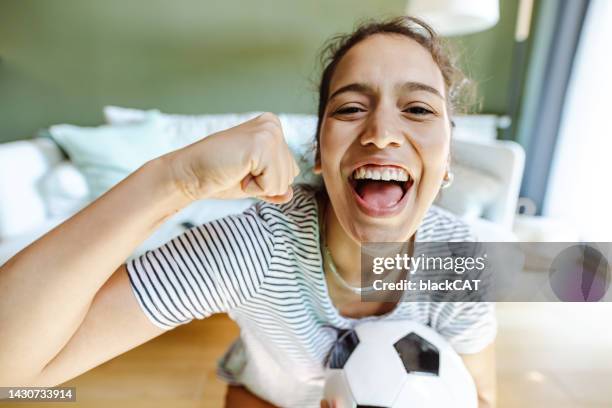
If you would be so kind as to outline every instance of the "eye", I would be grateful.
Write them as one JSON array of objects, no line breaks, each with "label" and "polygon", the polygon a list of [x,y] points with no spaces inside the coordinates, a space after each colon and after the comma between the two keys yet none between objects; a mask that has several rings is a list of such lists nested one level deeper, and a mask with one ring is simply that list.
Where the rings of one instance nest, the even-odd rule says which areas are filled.
[{"label": "eye", "polygon": [[423,116],[435,113],[433,111],[422,106],[412,106],[402,111],[404,112],[419,116]]},{"label": "eye", "polygon": [[360,107],[356,106],[345,106],[338,109],[333,113],[336,115],[348,115],[355,114],[366,111]]}]

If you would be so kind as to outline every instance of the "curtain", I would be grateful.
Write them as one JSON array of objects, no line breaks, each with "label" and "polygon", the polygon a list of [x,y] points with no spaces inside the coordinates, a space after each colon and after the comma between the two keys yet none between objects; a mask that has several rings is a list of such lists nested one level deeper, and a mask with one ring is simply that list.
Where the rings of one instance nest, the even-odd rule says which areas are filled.
[{"label": "curtain", "polygon": [[580,233],[581,239],[589,241],[612,241],[612,154],[612,54],[610,50],[612,46],[612,0],[592,0],[588,9],[564,105],[557,145],[552,164],[548,189],[543,210],[544,215],[559,218],[571,225]]}]

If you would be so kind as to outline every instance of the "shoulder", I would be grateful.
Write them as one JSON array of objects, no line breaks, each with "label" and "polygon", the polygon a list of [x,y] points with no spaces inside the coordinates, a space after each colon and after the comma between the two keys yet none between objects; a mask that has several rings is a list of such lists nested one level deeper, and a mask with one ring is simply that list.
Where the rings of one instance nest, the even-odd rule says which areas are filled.
[{"label": "shoulder", "polygon": [[470,354],[477,353],[493,342],[497,334],[498,326],[495,309],[495,304],[491,302],[434,302],[431,307],[431,321],[435,322],[434,329],[449,341],[453,348],[460,354]]},{"label": "shoulder", "polygon": [[308,186],[301,185],[293,186],[294,194],[292,200],[284,204],[273,204],[261,201],[257,203],[247,211],[258,216],[266,223],[273,235],[278,236],[302,231],[311,230],[318,228],[318,212],[316,194],[316,189]]},{"label": "shoulder", "polygon": [[464,221],[457,216],[446,210],[434,205],[432,205],[427,212],[417,232],[417,240],[436,241],[475,241],[476,239],[470,226]]}]

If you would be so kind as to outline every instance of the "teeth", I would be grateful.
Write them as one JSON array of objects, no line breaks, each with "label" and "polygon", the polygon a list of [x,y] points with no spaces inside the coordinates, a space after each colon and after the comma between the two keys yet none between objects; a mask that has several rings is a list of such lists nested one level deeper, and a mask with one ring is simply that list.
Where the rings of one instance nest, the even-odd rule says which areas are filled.
[{"label": "teeth", "polygon": [[391,180],[402,181],[407,181],[410,179],[410,175],[404,170],[400,168],[394,167],[372,166],[362,166],[354,171],[353,176],[354,179],[363,179],[382,180],[387,181]]}]

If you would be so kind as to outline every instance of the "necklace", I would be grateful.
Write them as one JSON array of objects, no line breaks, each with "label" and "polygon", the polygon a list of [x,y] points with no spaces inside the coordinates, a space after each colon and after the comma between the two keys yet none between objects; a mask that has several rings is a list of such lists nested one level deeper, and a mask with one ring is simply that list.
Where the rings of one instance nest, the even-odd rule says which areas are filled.
[{"label": "necklace", "polygon": [[372,287],[366,287],[366,288],[355,286],[350,285],[338,272],[330,252],[325,242],[323,245],[323,255],[325,264],[331,272],[336,281],[344,288],[350,291],[355,294],[361,295],[363,293],[368,293],[376,290]]},{"label": "necklace", "polygon": [[327,208],[324,208],[324,212],[321,229],[321,242],[323,258],[325,265],[337,282],[345,289],[355,294],[360,295],[367,293],[375,292],[377,290],[372,286],[364,287],[351,285],[342,277],[338,271],[326,242],[326,230]]},{"label": "necklace", "polygon": [[326,230],[327,214],[327,206],[324,206],[323,211],[322,223],[320,231],[320,239],[324,264],[331,273],[335,280],[345,289],[355,294],[360,295],[363,293],[373,292],[374,288],[363,288],[359,286],[351,286],[339,273],[334,262],[327,244]]}]

